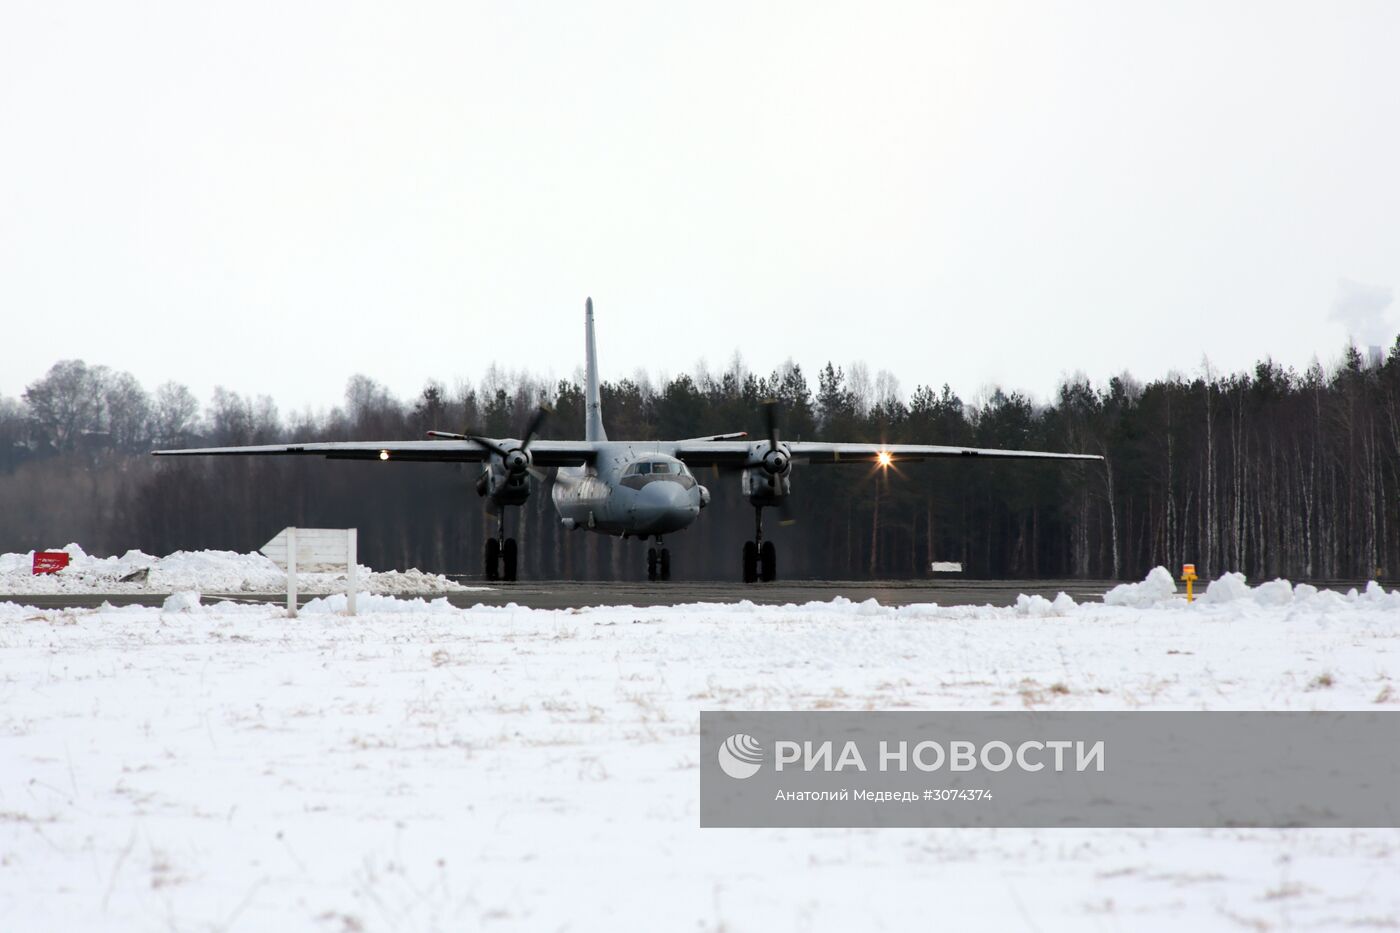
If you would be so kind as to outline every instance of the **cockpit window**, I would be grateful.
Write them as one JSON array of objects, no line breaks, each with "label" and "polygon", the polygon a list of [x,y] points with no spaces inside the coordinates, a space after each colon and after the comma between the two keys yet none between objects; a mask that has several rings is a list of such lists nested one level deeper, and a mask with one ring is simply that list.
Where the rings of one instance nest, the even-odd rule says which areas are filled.
[{"label": "cockpit window", "polygon": [[691,473],[684,464],[678,461],[638,461],[630,464],[626,467],[622,475],[626,477],[645,475],[684,476],[691,477]]},{"label": "cockpit window", "polygon": [[635,461],[628,464],[622,473],[621,482],[624,487],[635,490],[641,490],[644,486],[657,482],[678,483],[685,489],[695,488],[696,479],[685,464],[675,459],[666,460]]}]

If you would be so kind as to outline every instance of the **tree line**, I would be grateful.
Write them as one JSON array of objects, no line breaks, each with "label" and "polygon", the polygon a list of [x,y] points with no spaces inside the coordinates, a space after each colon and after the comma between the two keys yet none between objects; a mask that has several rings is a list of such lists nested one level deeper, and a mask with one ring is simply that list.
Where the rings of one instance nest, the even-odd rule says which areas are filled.
[{"label": "tree line", "polygon": [[[826,364],[814,380],[793,362],[768,375],[749,372],[738,356],[723,372],[700,371],[654,382],[644,375],[603,384],[603,406],[610,437],[621,439],[679,438],[743,430],[762,437],[764,400],[780,401],[783,439],[925,443],[1102,453],[1105,464],[1074,465],[954,460],[870,466],[794,467],[792,527],[767,514],[764,534],[778,543],[780,577],[922,578],[932,561],[960,561],[972,577],[1135,579],[1156,564],[1194,562],[1203,577],[1237,569],[1254,578],[1337,579],[1395,575],[1400,556],[1400,344],[1385,359],[1367,360],[1353,347],[1329,371],[1316,362],[1301,372],[1264,360],[1249,372],[1167,377],[1143,384],[1124,374],[1098,386],[1079,376],[1065,381],[1047,405],[999,388],[970,403],[948,387],[920,386],[905,396],[889,375]],[[67,359],[14,398],[0,397],[0,551],[18,551],[77,542],[94,553],[212,548],[251,551],[286,525],[360,528],[361,560],[376,566],[480,574],[482,541],[496,529],[473,489],[479,465],[338,462],[306,457],[155,459],[150,448],[420,437],[430,428],[515,437],[538,404],[553,408],[543,436],[572,440],[583,436],[583,389],[576,378],[553,383],[492,368],[479,383],[430,381],[416,398],[403,401],[366,375],[350,378],[343,403],[326,413],[282,415],[273,400],[218,387],[204,406],[186,386],[168,382],[149,392],[132,374]],[[520,542],[523,578],[640,579],[646,546],[560,528],[544,485],[538,484],[525,508],[508,510],[510,532]],[[701,470],[714,501],[693,527],[668,539],[678,578],[736,579],[742,542],[753,535],[754,511],[740,495],[738,474]]]}]

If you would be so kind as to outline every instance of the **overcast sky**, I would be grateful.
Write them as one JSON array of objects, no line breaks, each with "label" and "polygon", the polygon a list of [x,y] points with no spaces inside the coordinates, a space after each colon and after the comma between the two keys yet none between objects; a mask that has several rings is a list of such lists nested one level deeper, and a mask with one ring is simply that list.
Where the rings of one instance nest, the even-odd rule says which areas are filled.
[{"label": "overcast sky", "polygon": [[[409,397],[429,378],[478,380],[488,364],[568,377],[581,364],[583,298],[594,296],[604,377],[723,367],[737,348],[761,372],[792,357],[813,373],[827,359],[893,371],[904,388],[948,382],[969,398],[993,381],[1047,398],[1061,375],[1081,370],[1097,380],[1126,369],[1143,378],[1198,370],[1204,353],[1218,369],[1239,369],[1266,355],[1295,366],[1338,357],[1350,329],[1396,330],[1383,290],[1400,282],[1400,3],[1169,3],[535,4],[6,2],[0,15],[0,393],[15,395],[59,358],[77,357],[132,371],[149,386],[176,378],[206,399],[214,384],[273,396],[284,409],[338,404],[348,375],[363,371]],[[1371,295],[1372,312],[1333,314],[1339,295]]]}]

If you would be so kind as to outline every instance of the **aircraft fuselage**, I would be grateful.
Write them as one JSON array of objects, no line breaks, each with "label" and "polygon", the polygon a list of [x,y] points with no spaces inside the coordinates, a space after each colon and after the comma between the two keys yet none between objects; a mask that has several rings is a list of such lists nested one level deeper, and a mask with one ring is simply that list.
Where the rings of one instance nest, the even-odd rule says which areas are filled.
[{"label": "aircraft fuselage", "polygon": [[560,467],[552,491],[554,505],[566,527],[586,529],[605,534],[647,537],[680,531],[693,523],[709,500],[709,493],[673,453],[676,445],[663,442],[618,442],[600,442],[594,462],[584,467]]}]

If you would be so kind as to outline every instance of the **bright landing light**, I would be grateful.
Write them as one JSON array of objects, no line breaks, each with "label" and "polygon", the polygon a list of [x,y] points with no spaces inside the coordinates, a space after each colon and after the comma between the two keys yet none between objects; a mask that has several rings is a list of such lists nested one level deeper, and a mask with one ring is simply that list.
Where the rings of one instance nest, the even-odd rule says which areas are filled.
[{"label": "bright landing light", "polygon": [[892,455],[887,451],[881,451],[877,453],[877,461],[879,466],[884,467],[890,466],[892,462]]},{"label": "bright landing light", "polygon": [[379,459],[382,461],[387,461],[390,456],[389,451],[387,449],[379,451]]}]

